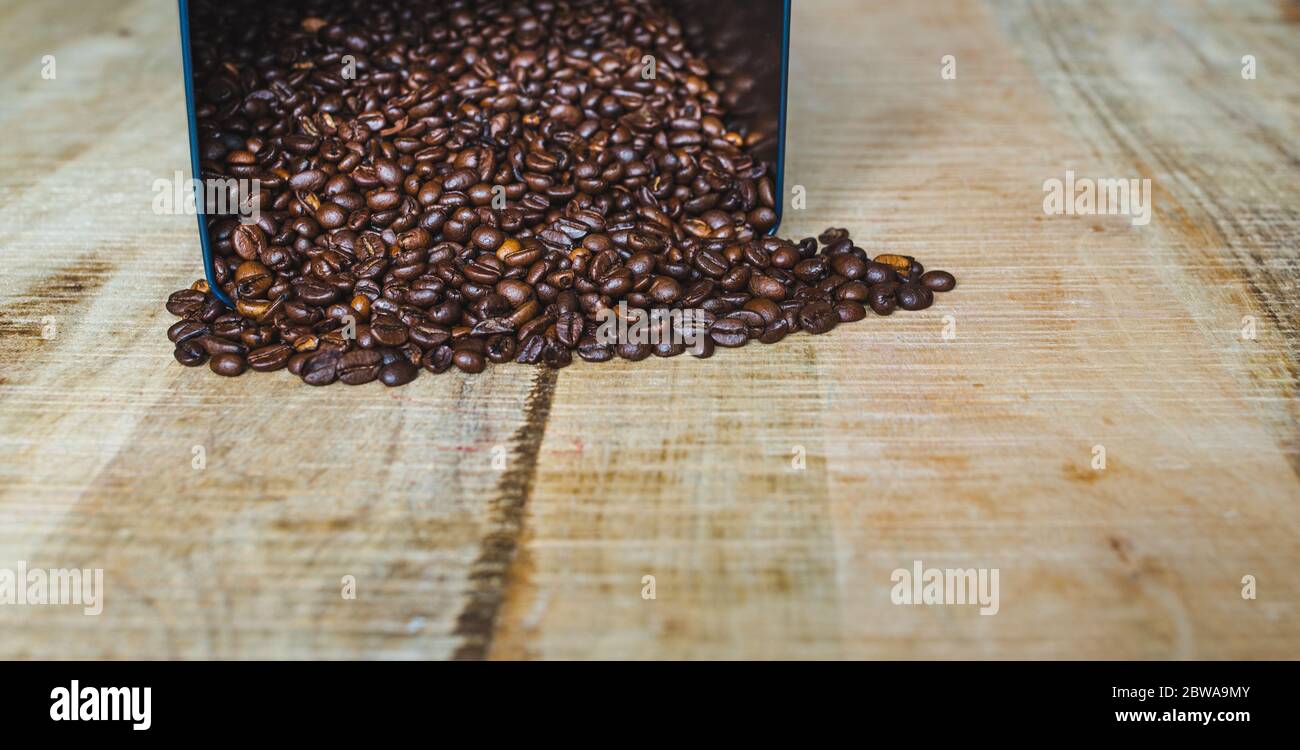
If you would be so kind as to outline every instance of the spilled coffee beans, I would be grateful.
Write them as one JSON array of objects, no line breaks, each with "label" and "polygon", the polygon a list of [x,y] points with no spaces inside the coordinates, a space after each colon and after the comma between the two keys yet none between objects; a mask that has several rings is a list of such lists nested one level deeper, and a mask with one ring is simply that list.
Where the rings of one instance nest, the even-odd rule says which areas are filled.
[{"label": "spilled coffee beans", "polygon": [[[923,309],[957,284],[953,276],[894,252],[870,257],[839,227],[796,243],[765,235],[777,221],[771,166],[746,154],[746,134],[728,129],[721,95],[709,85],[709,64],[686,47],[681,24],[653,0],[602,0],[465,4],[429,0],[319,1],[302,4],[232,0],[194,6],[194,60],[201,169],[205,178],[257,180],[257,219],[210,215],[206,230],[216,257],[214,279],[236,305],[228,311],[203,281],[170,296],[166,309],[181,319],[167,331],[179,363],[228,375],[284,369],[311,385],[411,382],[421,371],[480,373],[491,363],[517,362],[559,368],[572,363],[691,355],[702,358],[755,340],[769,345],[801,330],[817,335],[874,314]],[[627,320],[649,318],[660,336],[628,336]],[[643,77],[646,55],[656,60],[655,76]]]}]

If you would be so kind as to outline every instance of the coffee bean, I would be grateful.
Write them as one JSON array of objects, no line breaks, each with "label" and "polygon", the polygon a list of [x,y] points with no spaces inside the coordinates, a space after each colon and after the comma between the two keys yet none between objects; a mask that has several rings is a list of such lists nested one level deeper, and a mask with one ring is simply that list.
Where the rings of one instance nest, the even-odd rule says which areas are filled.
[{"label": "coffee bean", "polygon": [[840,322],[845,323],[849,323],[859,321],[866,317],[866,311],[863,305],[856,301],[842,301],[834,304],[834,310]]},{"label": "coffee bean", "polygon": [[204,364],[208,359],[209,355],[197,342],[192,339],[188,339],[182,341],[177,344],[174,350],[174,358],[181,364],[187,367],[195,367]]},{"label": "coffee bean", "polygon": [[343,355],[339,360],[337,368],[337,376],[340,381],[349,385],[359,385],[373,381],[378,377],[384,358],[382,354],[373,350],[356,350]]},{"label": "coffee bean", "polygon": [[341,355],[332,350],[326,350],[315,354],[306,360],[302,368],[301,377],[308,385],[319,386],[329,385],[337,379],[337,370]]},{"label": "coffee bean", "polygon": [[789,326],[784,317],[779,317],[769,323],[758,336],[759,343],[768,344],[773,344],[779,342],[788,334],[790,330]]},{"label": "coffee bean", "polygon": [[194,340],[210,355],[214,356],[225,354],[230,354],[238,356],[242,356],[247,353],[247,348],[241,343],[210,334],[200,336]]},{"label": "coffee bean", "polygon": [[752,274],[749,280],[749,291],[757,297],[775,301],[783,300],[786,294],[783,285],[773,277],[759,274]]},{"label": "coffee bean", "polygon": [[936,270],[929,271],[920,276],[920,283],[925,287],[935,292],[945,292],[950,291],[955,287],[956,283],[955,276],[945,271]]},{"label": "coffee bean", "polygon": [[408,339],[423,349],[428,350],[447,342],[452,335],[448,328],[424,321],[418,321],[408,327]]},{"label": "coffee bean", "polygon": [[652,355],[663,358],[675,357],[685,352],[686,346],[680,342],[676,342],[669,338],[652,345]]},{"label": "coffee bean", "polygon": [[849,253],[844,253],[834,257],[831,263],[831,266],[834,272],[851,280],[863,278],[866,274],[868,269],[867,262]]},{"label": "coffee bean", "polygon": [[502,364],[513,360],[517,353],[518,346],[517,341],[513,336],[505,334],[492,337],[487,341],[485,355],[490,362],[497,364]]},{"label": "coffee bean", "polygon": [[730,318],[722,318],[715,321],[709,329],[709,336],[713,342],[720,346],[731,348],[742,347],[748,341],[749,335],[747,325],[741,320]]},{"label": "coffee bean", "polygon": [[568,348],[556,341],[548,340],[547,344],[543,352],[542,360],[545,365],[554,369],[561,369],[568,366],[572,361],[572,353]]},{"label": "coffee bean", "polygon": [[799,314],[799,321],[802,329],[814,335],[823,334],[833,329],[838,321],[838,316],[828,303],[816,301],[804,305]]},{"label": "coffee bean", "polygon": [[212,371],[219,375],[230,377],[238,376],[244,372],[246,367],[246,363],[244,358],[236,354],[228,353],[222,353],[213,356],[209,362],[209,366]]},{"label": "coffee bean", "polygon": [[289,359],[286,367],[287,371],[295,376],[301,376],[305,362],[314,354],[310,352],[294,353]]},{"label": "coffee bean", "polygon": [[186,289],[171,293],[165,308],[174,315],[185,318],[197,318],[207,302],[208,294],[192,289]]},{"label": "coffee bean", "polygon": [[895,294],[900,308],[913,311],[928,308],[933,302],[933,293],[927,288],[911,284],[904,284],[899,286]]},{"label": "coffee bean", "polygon": [[781,309],[776,303],[769,299],[761,298],[751,300],[744,305],[742,309],[749,312],[759,315],[764,326],[769,325],[776,320],[781,317]]},{"label": "coffee bean", "polygon": [[168,337],[170,341],[177,344],[190,339],[207,334],[209,332],[209,328],[201,323],[193,320],[184,319],[172,325],[168,331]]},{"label": "coffee bean", "polygon": [[267,243],[265,234],[257,224],[240,224],[234,231],[231,237],[232,246],[239,257],[248,261],[256,260],[266,251]]},{"label": "coffee bean", "polygon": [[486,362],[484,356],[477,351],[469,350],[459,350],[454,353],[453,359],[453,363],[460,371],[472,374],[481,372],[486,368]]},{"label": "coffee bean", "polygon": [[419,374],[419,368],[407,360],[401,359],[381,367],[379,374],[379,379],[385,386],[392,387],[404,385],[416,379]]},{"label": "coffee bean", "polygon": [[282,344],[272,344],[255,349],[248,354],[247,363],[250,369],[261,372],[278,370],[286,366],[294,351],[290,346]]},{"label": "coffee bean", "polygon": [[379,344],[385,346],[399,346],[407,341],[409,331],[406,325],[396,318],[388,315],[381,315],[374,318],[369,327],[370,333]]},{"label": "coffee bean", "polygon": [[620,357],[634,362],[643,360],[650,356],[652,352],[652,348],[650,344],[646,343],[639,343],[628,342],[619,344],[615,348],[616,354]]},{"label": "coffee bean", "polygon": [[882,263],[872,262],[867,264],[867,266],[863,279],[868,285],[873,285],[892,281],[894,277],[894,273],[892,268]]},{"label": "coffee bean", "polygon": [[579,357],[585,361],[592,362],[604,362],[614,358],[614,351],[608,345],[598,342],[594,337],[586,337],[579,344],[577,350]]},{"label": "coffee bean", "polygon": [[536,364],[541,362],[546,344],[544,337],[539,334],[532,334],[522,339],[522,343],[516,356],[516,362],[523,364]]},{"label": "coffee bean", "polygon": [[421,365],[426,369],[433,373],[438,374],[445,372],[452,367],[455,353],[451,346],[447,345],[441,345],[427,351],[424,355],[421,361]]}]

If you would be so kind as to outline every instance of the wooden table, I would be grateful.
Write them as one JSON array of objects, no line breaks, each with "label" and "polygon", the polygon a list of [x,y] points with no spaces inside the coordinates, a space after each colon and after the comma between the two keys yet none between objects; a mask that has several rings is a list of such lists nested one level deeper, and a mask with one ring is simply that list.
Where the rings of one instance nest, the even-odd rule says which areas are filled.
[{"label": "wooden table", "polygon": [[[166,338],[165,296],[201,275],[194,218],[153,214],[151,183],[189,165],[175,3],[169,1],[4,3],[3,88],[0,122],[0,567],[103,568],[104,612],[92,618],[73,606],[0,606],[0,657],[26,658],[1284,658],[1300,654],[1300,352],[1296,306],[1300,203],[1299,5],[1292,1],[795,2],[788,182],[806,187],[807,209],[787,211],[787,237],[846,225],[871,252],[900,251],[956,273],[962,285],[928,310],[696,359],[577,365],[558,373],[516,365],[422,379],[412,386],[311,389],[284,373],[227,380],[176,365]],[[1043,183],[1070,170],[1082,177],[1152,179],[1155,209],[1149,226],[1122,216],[1046,216]],[[998,569],[999,613],[983,617],[975,606],[894,606],[891,571],[924,567]],[[55,56],[56,78],[42,78],[43,55]],[[1243,55],[1255,56],[1256,78],[1243,78]],[[955,58],[956,79],[941,76],[944,55]],[[1257,597],[1243,598],[1243,576],[1254,576]],[[655,598],[643,598],[643,576],[654,576]]]}]

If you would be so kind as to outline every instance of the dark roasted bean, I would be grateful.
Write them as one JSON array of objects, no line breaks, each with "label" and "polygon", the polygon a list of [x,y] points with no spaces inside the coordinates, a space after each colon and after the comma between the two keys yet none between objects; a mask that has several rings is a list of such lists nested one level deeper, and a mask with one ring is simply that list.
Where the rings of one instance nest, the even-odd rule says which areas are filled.
[{"label": "dark roasted bean", "polygon": [[799,320],[801,329],[815,335],[826,333],[835,327],[838,321],[838,317],[829,303],[815,301],[804,305],[799,314]]},{"label": "dark roasted bean", "polygon": [[293,349],[287,345],[281,344],[272,344],[255,349],[247,355],[247,363],[250,369],[261,372],[278,370],[286,366],[290,358],[294,353]]},{"label": "dark roasted bean", "polygon": [[453,364],[461,371],[472,374],[482,372],[486,366],[486,362],[482,353],[468,349],[456,350],[453,356]]},{"label": "dark roasted bean", "polygon": [[331,349],[317,353],[305,361],[302,367],[301,377],[308,385],[319,386],[329,385],[337,379],[337,368],[341,355]]},{"label": "dark roasted bean", "polygon": [[593,337],[585,337],[579,344],[577,348],[578,356],[585,361],[592,362],[604,362],[614,358],[614,351],[607,345],[599,342]]},{"label": "dark roasted bean", "polygon": [[744,346],[749,337],[748,329],[744,321],[732,318],[720,318],[711,325],[709,331],[709,337],[719,346],[731,348]]},{"label": "dark roasted bean", "polygon": [[920,276],[920,284],[934,292],[944,292],[951,291],[956,285],[955,277],[946,271],[936,270],[926,272]]},{"label": "dark roasted bean", "polygon": [[212,371],[219,375],[230,377],[238,376],[244,372],[246,367],[246,363],[244,357],[236,354],[228,353],[222,353],[213,356],[209,362],[209,366]]},{"label": "dark roasted bean", "polygon": [[185,318],[196,318],[203,309],[207,301],[207,295],[203,292],[191,288],[175,292],[169,297],[166,307],[168,311],[177,316]]},{"label": "dark roasted bean", "polygon": [[373,350],[356,350],[344,354],[340,359],[338,365],[338,379],[345,384],[356,385],[367,383],[374,380],[378,377],[384,358],[382,354]]},{"label": "dark roasted bean", "polygon": [[421,361],[421,365],[426,369],[436,374],[440,374],[447,371],[452,366],[455,353],[451,346],[447,345],[441,345],[427,351]]},{"label": "dark roasted bean", "polygon": [[929,307],[933,302],[933,293],[927,288],[912,284],[904,284],[899,286],[895,294],[899,308],[911,311],[922,310]]},{"label": "dark roasted bean", "polygon": [[866,317],[866,311],[863,305],[856,301],[841,301],[834,305],[835,312],[840,322],[845,323],[860,321]]},{"label": "dark roasted bean", "polygon": [[621,358],[633,361],[640,361],[645,359],[651,355],[652,349],[651,345],[647,343],[643,343],[626,342],[617,345],[614,352]]},{"label": "dark roasted bean", "polygon": [[168,338],[174,343],[178,344],[193,338],[207,334],[209,332],[209,328],[201,323],[187,319],[183,319],[170,327],[168,331]]},{"label": "dark roasted bean", "polygon": [[204,364],[208,359],[209,355],[197,342],[191,339],[181,341],[177,344],[174,350],[174,358],[181,364],[188,367],[195,367]]},{"label": "dark roasted bean", "polygon": [[382,367],[379,373],[379,379],[385,386],[392,387],[404,385],[416,379],[419,374],[419,368],[405,359],[400,359]]}]

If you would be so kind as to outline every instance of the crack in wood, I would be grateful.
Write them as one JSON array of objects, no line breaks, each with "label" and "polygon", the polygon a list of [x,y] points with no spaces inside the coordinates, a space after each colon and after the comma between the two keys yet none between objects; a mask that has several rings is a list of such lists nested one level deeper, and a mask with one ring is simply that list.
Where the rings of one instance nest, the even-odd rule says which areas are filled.
[{"label": "crack in wood", "polygon": [[510,442],[507,468],[502,475],[488,509],[488,530],[480,542],[478,555],[469,572],[470,592],[468,601],[458,617],[454,634],[464,639],[452,657],[458,660],[478,660],[486,658],[491,647],[497,619],[511,583],[510,567],[516,555],[524,528],[525,512],[534,482],[540,449],[544,438],[557,380],[557,370],[541,367],[534,379],[525,402],[523,423],[515,430]]}]

